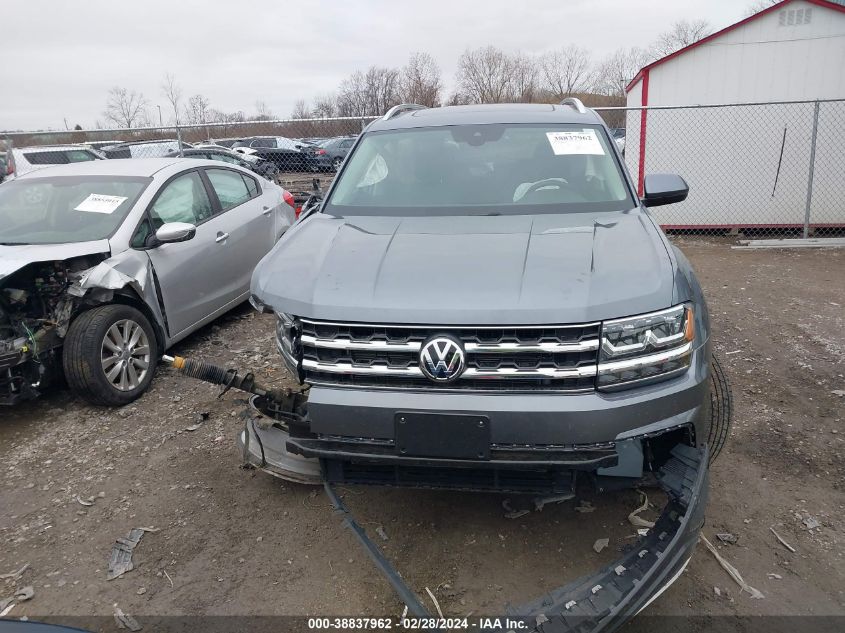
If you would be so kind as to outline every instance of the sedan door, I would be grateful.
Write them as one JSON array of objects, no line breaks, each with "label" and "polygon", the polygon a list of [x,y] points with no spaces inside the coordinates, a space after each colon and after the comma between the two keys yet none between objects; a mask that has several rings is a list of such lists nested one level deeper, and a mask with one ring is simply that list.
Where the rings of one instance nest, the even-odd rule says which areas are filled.
[{"label": "sedan door", "polygon": [[276,240],[276,223],[273,205],[264,203],[257,179],[238,170],[221,167],[209,167],[204,169],[212,194],[219,203],[219,214],[214,220],[218,225],[217,242],[222,248],[217,249],[217,257],[229,268],[230,274],[226,281],[232,286],[227,288],[226,302],[242,300],[247,298],[252,273],[259,260],[272,249]]},{"label": "sedan door", "polygon": [[171,338],[177,337],[214,313],[236,293],[239,280],[230,260],[221,256],[227,245],[224,236],[222,215],[218,213],[200,170],[195,169],[179,174],[165,183],[148,209],[148,218],[143,221],[132,241],[135,246],[149,245],[155,231],[163,225],[172,222],[184,222],[196,225],[195,237],[185,242],[155,245],[147,250],[158,280]]}]

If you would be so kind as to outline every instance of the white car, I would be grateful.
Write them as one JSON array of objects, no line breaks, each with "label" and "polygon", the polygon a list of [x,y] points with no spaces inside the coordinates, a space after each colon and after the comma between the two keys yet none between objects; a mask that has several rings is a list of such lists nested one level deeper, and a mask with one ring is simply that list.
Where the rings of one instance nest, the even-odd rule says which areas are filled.
[{"label": "white car", "polygon": [[7,166],[8,172],[7,177],[10,179],[21,176],[32,171],[57,165],[105,159],[102,154],[93,149],[83,145],[57,145],[55,146],[37,146],[17,148],[13,148],[11,152],[11,160]]},{"label": "white car", "polygon": [[305,147],[309,146],[309,144],[291,139],[286,137],[274,136],[261,136],[245,138],[233,144],[232,149],[241,152],[246,148],[269,148],[294,150],[298,151]]},{"label": "white car", "polygon": [[[144,158],[149,158],[164,157],[179,149],[180,145],[180,141],[176,139],[161,139],[161,140],[121,143],[110,146],[103,149],[103,153],[106,158],[113,159]],[[193,146],[191,144],[182,141],[182,148],[188,148]]]}]

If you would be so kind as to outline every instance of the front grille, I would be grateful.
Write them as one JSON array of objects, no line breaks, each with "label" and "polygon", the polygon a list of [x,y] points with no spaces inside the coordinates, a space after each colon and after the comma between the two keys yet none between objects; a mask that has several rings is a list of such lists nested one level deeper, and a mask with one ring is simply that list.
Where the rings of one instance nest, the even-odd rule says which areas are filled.
[{"label": "front grille", "polygon": [[327,481],[335,484],[376,485],[436,489],[521,493],[540,495],[574,493],[575,471],[563,469],[517,470],[505,468],[452,468],[441,466],[429,467],[383,464],[358,464],[354,462],[334,460],[324,460]]},{"label": "front grille", "polygon": [[[301,353],[301,367],[306,383],[318,384],[410,389],[437,389],[451,391],[581,391],[594,389],[599,341],[600,324],[494,327],[407,326],[371,324],[347,324],[301,319],[294,348]],[[423,374],[419,365],[420,350],[425,342],[434,335],[450,335],[460,341],[466,354],[466,368],[460,378],[450,383],[434,383]]]}]

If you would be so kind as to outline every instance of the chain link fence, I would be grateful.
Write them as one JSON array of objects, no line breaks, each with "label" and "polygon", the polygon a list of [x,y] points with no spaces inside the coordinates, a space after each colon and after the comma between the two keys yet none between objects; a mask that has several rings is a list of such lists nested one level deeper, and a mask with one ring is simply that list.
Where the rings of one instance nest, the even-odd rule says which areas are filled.
[{"label": "chain link fence", "polygon": [[[681,174],[691,186],[687,201],[652,209],[660,224],[670,232],[753,237],[795,237],[845,234],[845,100],[725,105],[633,108],[595,108],[611,128],[619,128],[617,145],[624,148],[624,159],[641,194],[643,177],[648,173],[673,172]],[[0,162],[6,156],[4,173],[11,173],[8,156],[13,154],[19,171],[35,166],[94,158],[92,150],[112,159],[184,155],[239,163],[277,182],[296,195],[307,195],[316,176],[325,188],[362,129],[376,116],[216,123],[112,130],[16,133],[4,136],[6,149],[0,144]]]},{"label": "chain link fence", "polygon": [[801,237],[845,234],[845,100],[727,105],[596,109],[610,127],[625,127],[624,155],[627,166],[641,193],[643,176],[650,173],[672,172],[681,174],[691,187],[686,202],[654,208],[653,214],[664,228],[670,231],[704,234],[742,234],[747,237]]}]

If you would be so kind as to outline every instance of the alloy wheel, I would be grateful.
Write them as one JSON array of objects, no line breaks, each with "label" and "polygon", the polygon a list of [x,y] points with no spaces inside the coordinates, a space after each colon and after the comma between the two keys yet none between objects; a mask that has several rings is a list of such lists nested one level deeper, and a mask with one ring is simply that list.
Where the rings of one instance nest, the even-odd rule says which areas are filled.
[{"label": "alloy wheel", "polygon": [[101,348],[101,358],[102,368],[107,379],[114,388],[120,391],[130,391],[139,387],[144,380],[149,370],[150,360],[150,347],[148,338],[141,325],[130,319],[116,321],[107,331],[104,337]]}]

